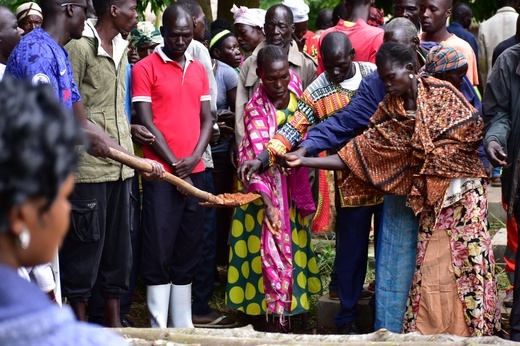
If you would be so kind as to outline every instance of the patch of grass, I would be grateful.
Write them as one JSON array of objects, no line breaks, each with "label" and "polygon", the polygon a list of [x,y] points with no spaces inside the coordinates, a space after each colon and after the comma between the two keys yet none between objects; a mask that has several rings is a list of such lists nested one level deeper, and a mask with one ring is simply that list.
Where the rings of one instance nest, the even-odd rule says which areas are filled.
[{"label": "patch of grass", "polygon": [[330,282],[330,275],[332,271],[334,264],[335,255],[336,255],[334,243],[333,241],[318,241],[315,245],[314,250],[316,254],[316,258],[319,271],[321,277],[323,292],[324,294],[328,293],[328,286]]},{"label": "patch of grass", "polygon": [[490,211],[488,214],[488,218],[489,226],[490,230],[497,230],[497,231],[501,228],[505,228],[506,226],[507,225],[492,213]]},{"label": "patch of grass", "polygon": [[504,291],[509,288],[511,284],[508,277],[506,272],[503,268],[499,266],[495,266],[495,270],[497,278],[498,286],[498,291]]}]

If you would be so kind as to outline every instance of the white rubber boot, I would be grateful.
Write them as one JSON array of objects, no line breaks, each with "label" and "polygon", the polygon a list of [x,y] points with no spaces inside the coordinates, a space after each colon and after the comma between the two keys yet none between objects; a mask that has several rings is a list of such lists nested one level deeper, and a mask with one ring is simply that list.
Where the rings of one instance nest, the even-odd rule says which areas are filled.
[{"label": "white rubber boot", "polygon": [[186,285],[176,285],[172,284],[171,294],[170,299],[169,310],[171,321],[171,326],[177,328],[194,328],[192,321],[191,306],[191,283]]},{"label": "white rubber boot", "polygon": [[155,285],[147,286],[147,304],[149,312],[150,323],[152,328],[167,328],[168,309],[170,298],[171,284],[165,284],[163,285]]}]

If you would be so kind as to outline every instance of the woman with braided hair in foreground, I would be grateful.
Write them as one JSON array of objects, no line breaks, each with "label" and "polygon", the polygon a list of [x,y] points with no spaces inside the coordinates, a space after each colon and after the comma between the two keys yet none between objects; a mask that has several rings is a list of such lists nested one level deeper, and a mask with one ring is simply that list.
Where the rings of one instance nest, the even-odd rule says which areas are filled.
[{"label": "woman with braided hair in foreground", "polygon": [[77,163],[76,144],[80,144],[81,131],[72,114],[63,107],[55,97],[52,88],[48,86],[33,86],[6,77],[0,85],[0,171],[0,278],[0,345],[7,345],[107,345],[125,345],[124,340],[109,332],[77,321],[69,308],[60,309],[57,304],[51,302],[38,287],[18,276],[17,269],[23,266],[30,267],[51,261],[64,238],[69,226],[71,206],[68,197],[74,187],[73,173]]}]

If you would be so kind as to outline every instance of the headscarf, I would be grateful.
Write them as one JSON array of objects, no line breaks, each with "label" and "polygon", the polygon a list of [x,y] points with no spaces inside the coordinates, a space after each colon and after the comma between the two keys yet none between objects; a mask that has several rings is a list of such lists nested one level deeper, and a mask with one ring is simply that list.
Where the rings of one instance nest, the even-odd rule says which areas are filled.
[{"label": "headscarf", "polygon": [[371,26],[377,27],[381,27],[385,23],[384,18],[384,12],[381,10],[377,8],[373,7],[371,7],[370,14],[367,20],[367,24]]},{"label": "headscarf", "polygon": [[234,5],[230,11],[233,13],[234,20],[234,24],[243,24],[248,25],[254,27],[259,27],[263,30],[265,19],[266,11],[261,9],[256,8],[250,9],[244,6],[236,7],[238,6]]},{"label": "headscarf", "polygon": [[437,45],[430,50],[427,56],[425,64],[420,71],[420,77],[431,76],[440,73],[456,69],[468,64],[463,54],[451,47],[442,45]]},{"label": "headscarf", "polygon": [[146,21],[142,21],[137,24],[137,27],[132,30],[130,34],[129,40],[133,47],[139,47],[143,45],[153,43],[158,44],[162,44],[163,42],[162,36],[155,26],[151,23]]},{"label": "headscarf", "polygon": [[43,20],[42,10],[38,4],[34,2],[29,2],[21,4],[17,9],[16,12],[16,17],[18,21],[19,21],[26,17],[30,15],[35,15],[39,17]]},{"label": "headscarf", "polygon": [[293,14],[295,24],[298,23],[304,22],[309,20],[308,13],[309,15],[310,10],[308,5],[302,0],[282,0],[282,4],[286,6],[290,9]]},{"label": "headscarf", "polygon": [[233,35],[228,29],[218,28],[211,32],[211,40],[209,44],[209,48],[210,50],[219,42],[220,42]]}]

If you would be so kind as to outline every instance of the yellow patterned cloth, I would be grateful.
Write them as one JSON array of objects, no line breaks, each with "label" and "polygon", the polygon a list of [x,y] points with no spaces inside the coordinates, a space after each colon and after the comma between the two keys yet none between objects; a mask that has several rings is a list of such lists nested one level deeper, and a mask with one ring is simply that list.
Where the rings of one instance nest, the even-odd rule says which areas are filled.
[{"label": "yellow patterned cloth", "polygon": [[[231,231],[230,252],[226,298],[226,304],[231,308],[245,313],[249,315],[260,315],[266,313],[266,303],[264,291],[260,245],[264,207],[263,202],[259,199],[252,203],[235,209]],[[311,294],[319,294],[321,290],[321,282],[316,258],[311,246],[311,237],[309,231],[309,222],[307,218],[302,218],[294,206],[290,207],[290,226],[292,230],[293,276],[292,299],[290,316],[307,312],[310,306],[309,301]]]}]

